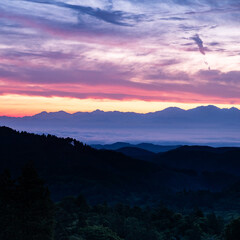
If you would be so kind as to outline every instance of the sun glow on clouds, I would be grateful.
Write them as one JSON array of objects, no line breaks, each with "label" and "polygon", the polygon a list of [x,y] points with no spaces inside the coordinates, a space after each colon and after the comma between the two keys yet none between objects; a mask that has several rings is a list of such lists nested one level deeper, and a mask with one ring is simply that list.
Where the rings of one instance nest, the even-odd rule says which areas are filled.
[{"label": "sun glow on clouds", "polygon": [[28,0],[24,1],[10,0],[2,0],[0,9],[0,114],[5,115],[29,115],[44,110],[54,111],[63,110],[70,112],[79,111],[90,111],[94,109],[145,112],[154,111],[170,106],[176,106],[187,108],[202,104],[215,104],[219,106],[238,106],[240,102],[240,72],[239,68],[240,56],[239,40],[240,36],[239,21],[240,6],[236,0],[223,1],[199,0],[190,1],[168,0],[159,1],[151,0],[146,1],[124,0],[58,0],[54,1]]}]

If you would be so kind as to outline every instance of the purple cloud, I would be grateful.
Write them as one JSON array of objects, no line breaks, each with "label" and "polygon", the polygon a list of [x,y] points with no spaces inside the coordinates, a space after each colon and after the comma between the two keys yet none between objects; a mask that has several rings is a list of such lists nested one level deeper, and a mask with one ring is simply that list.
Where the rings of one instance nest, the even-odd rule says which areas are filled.
[{"label": "purple cloud", "polygon": [[190,39],[194,40],[198,47],[201,54],[205,55],[205,49],[204,48],[202,39],[200,38],[198,34],[197,34]]}]

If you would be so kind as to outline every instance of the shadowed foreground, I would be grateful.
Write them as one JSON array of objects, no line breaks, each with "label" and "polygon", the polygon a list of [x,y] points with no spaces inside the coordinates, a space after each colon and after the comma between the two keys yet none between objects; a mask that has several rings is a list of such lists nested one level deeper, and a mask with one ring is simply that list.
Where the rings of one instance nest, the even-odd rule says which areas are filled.
[{"label": "shadowed foreground", "polygon": [[0,224],[1,228],[0,235],[0,239],[9,240],[77,240],[134,240],[138,239],[145,240],[167,240],[171,239],[194,240],[235,240],[239,239],[240,218],[231,221],[227,221],[213,213],[205,214],[200,210],[196,208],[186,213],[182,213],[171,210],[162,205],[152,208],[132,206],[120,204],[109,206],[105,203],[92,206],[88,205],[82,194],[77,197],[67,197],[55,204],[50,199],[48,189],[44,186],[43,182],[38,176],[36,171],[31,164],[27,164],[24,168],[20,177],[15,182],[7,171],[0,176]]}]

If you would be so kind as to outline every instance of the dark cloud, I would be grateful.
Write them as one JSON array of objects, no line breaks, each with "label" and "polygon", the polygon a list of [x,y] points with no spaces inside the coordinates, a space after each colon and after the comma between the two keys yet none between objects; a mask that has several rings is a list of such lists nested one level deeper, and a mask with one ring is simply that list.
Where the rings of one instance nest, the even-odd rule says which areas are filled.
[{"label": "dark cloud", "polygon": [[211,46],[217,46],[221,44],[218,42],[212,42],[208,44]]},{"label": "dark cloud", "polygon": [[24,0],[26,1],[36,3],[52,5],[69,9],[76,11],[81,14],[86,14],[90,16],[94,17],[100,20],[113,24],[123,26],[133,26],[133,22],[135,23],[141,20],[144,16],[144,15],[129,14],[129,13],[121,11],[103,10],[102,9],[83,6],[70,4],[62,2],[60,2],[52,0]]},{"label": "dark cloud", "polygon": [[[92,42],[110,46],[119,44],[121,45],[130,43],[132,38],[136,42],[138,38],[137,34],[133,35],[127,31],[124,31],[119,28],[114,28],[111,26],[102,26],[98,24],[89,23],[88,21],[74,22],[59,22],[59,21],[38,16],[31,16],[27,14],[15,13],[3,11],[0,7],[0,19],[7,20],[11,22],[15,22],[19,25],[18,30],[14,31],[10,29],[0,29],[1,37],[2,42],[4,38],[4,41],[10,45],[13,45],[14,40],[18,41],[19,44],[19,39],[28,44],[38,42],[42,40],[46,40],[50,35],[56,38],[67,39],[81,40],[88,42]],[[31,28],[37,31],[33,34],[26,31],[26,27]],[[39,36],[39,30],[42,33]]]},{"label": "dark cloud", "polygon": [[175,65],[181,63],[181,61],[177,59],[167,59],[169,60],[160,61],[160,63],[156,65],[161,66],[168,66]]},{"label": "dark cloud", "polygon": [[230,85],[230,84],[235,86],[236,87],[240,88],[239,80],[240,78],[240,71],[230,71],[225,73],[218,70],[205,71],[203,70],[201,71],[199,71],[197,75],[198,77],[212,82],[224,84],[225,86]]},{"label": "dark cloud", "polygon": [[185,31],[186,32],[199,31],[204,28],[208,27],[208,25],[197,25],[199,26],[187,25],[181,24],[180,23],[179,28]]},{"label": "dark cloud", "polygon": [[200,38],[198,34],[197,34],[192,37],[190,38],[193,40],[194,40],[198,47],[201,54],[205,55],[205,49],[204,48],[202,39]]},{"label": "dark cloud", "polygon": [[160,18],[160,20],[171,21],[182,21],[187,20],[187,18],[175,17],[168,17],[164,18]]},{"label": "dark cloud", "polygon": [[65,53],[58,51],[20,51],[12,49],[7,49],[9,50],[0,50],[0,57],[6,59],[10,59],[15,60],[20,58],[24,58],[25,60],[29,58],[32,59],[39,59],[43,58],[46,59],[57,60],[72,59],[76,57],[76,55],[69,53]]},{"label": "dark cloud", "polygon": [[[238,13],[240,9],[240,5],[238,5],[227,3],[229,4],[221,5],[223,6],[213,5],[215,4],[211,5],[207,4],[205,5],[210,7],[211,8],[207,10],[197,11],[189,11],[184,13],[184,15],[199,15],[201,16],[205,14],[216,14],[233,13]],[[213,1],[216,2],[218,1]]]},{"label": "dark cloud", "polygon": [[146,79],[157,80],[160,82],[160,80],[179,80],[187,82],[191,80],[189,76],[186,72],[178,72],[172,73],[166,72],[162,70],[158,70],[153,73],[149,74],[146,74],[145,77]]}]

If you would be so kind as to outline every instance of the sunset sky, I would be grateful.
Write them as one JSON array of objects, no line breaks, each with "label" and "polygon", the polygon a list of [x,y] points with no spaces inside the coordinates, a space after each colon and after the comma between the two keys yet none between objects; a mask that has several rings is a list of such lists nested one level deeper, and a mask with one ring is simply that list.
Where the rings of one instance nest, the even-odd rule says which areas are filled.
[{"label": "sunset sky", "polygon": [[0,115],[17,116],[32,115],[42,111],[56,111],[63,110],[68,112],[85,111],[92,111],[96,109],[142,112],[156,111],[171,106],[177,106],[187,109],[200,105],[213,104],[220,107],[240,107],[240,5],[239,0],[108,0],[1,0],[0,7]]}]

